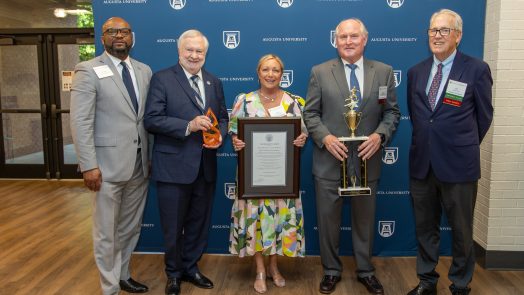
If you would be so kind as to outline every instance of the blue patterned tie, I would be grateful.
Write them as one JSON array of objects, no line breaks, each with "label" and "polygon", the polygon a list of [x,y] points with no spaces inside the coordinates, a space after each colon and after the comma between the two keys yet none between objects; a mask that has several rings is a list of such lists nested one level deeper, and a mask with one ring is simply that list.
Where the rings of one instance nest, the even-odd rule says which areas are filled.
[{"label": "blue patterned tie", "polygon": [[358,106],[359,107],[355,109],[359,109],[361,105],[361,101],[362,101],[360,89],[358,80],[357,79],[355,71],[357,67],[357,65],[355,64],[346,64],[350,69],[350,92],[354,87],[357,91],[356,92]]},{"label": "blue patterned tie", "polygon": [[138,113],[138,102],[136,94],[134,88],[131,76],[126,63],[122,60],[121,64],[123,68],[122,71],[122,78],[125,86],[127,90],[136,113]]},{"label": "blue patterned tie", "polygon": [[433,78],[430,88],[428,92],[428,100],[432,110],[434,110],[436,104],[436,100],[438,93],[443,74],[442,73],[442,63],[439,63],[438,66],[437,71],[434,77]]}]

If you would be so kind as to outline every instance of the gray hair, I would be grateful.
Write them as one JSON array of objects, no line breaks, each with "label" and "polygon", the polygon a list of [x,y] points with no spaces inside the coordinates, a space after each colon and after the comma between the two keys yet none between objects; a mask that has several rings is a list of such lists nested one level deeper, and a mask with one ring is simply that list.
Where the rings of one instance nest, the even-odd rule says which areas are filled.
[{"label": "gray hair", "polygon": [[444,14],[448,15],[452,17],[454,21],[454,26],[452,29],[462,32],[463,24],[463,22],[461,16],[457,13],[456,12],[449,9],[441,9],[433,14],[430,20],[430,26],[431,28],[431,24],[437,16]]},{"label": "gray hair", "polygon": [[367,28],[361,20],[357,18],[351,18],[343,20],[337,25],[335,32],[338,37],[339,32],[339,28],[342,23],[348,21],[354,21],[360,24],[360,30],[363,35],[367,38],[368,34]]},{"label": "gray hair", "polygon": [[179,50],[182,42],[182,40],[183,40],[187,38],[198,37],[203,37],[205,48],[206,53],[209,47],[209,43],[205,35],[203,34],[199,31],[195,29],[191,29],[186,31],[181,34],[177,41],[177,46]]}]

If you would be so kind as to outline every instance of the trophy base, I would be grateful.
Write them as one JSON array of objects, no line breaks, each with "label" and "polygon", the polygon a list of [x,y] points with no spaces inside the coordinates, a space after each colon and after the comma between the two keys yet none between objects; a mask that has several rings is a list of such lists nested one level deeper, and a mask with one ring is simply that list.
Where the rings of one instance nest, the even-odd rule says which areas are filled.
[{"label": "trophy base", "polygon": [[353,137],[338,137],[338,140],[342,142],[351,141],[365,141],[370,137],[366,136],[357,136]]},{"label": "trophy base", "polygon": [[368,187],[353,187],[343,188],[339,187],[338,190],[339,197],[340,196],[354,196],[371,195],[371,189]]}]

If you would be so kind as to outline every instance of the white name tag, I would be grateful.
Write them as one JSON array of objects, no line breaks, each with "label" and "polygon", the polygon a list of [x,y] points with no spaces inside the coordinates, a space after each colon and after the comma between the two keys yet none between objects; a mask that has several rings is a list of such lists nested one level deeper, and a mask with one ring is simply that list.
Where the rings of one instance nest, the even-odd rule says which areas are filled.
[{"label": "white name tag", "polygon": [[467,86],[467,84],[465,83],[453,80],[450,79],[448,83],[447,89],[446,89],[445,93],[447,93],[463,98],[465,94]]},{"label": "white name tag", "polygon": [[387,93],[388,87],[386,86],[379,86],[379,94],[378,98],[379,100],[386,99],[387,97]]},{"label": "white name tag", "polygon": [[113,73],[109,67],[110,66],[104,65],[101,66],[93,67],[93,69],[100,80],[101,79],[107,77],[113,76]]}]

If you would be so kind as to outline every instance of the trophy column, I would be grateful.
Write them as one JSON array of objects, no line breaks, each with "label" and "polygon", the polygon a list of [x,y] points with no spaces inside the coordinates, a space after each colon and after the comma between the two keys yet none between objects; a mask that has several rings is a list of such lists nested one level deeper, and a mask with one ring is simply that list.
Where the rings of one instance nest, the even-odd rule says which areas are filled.
[{"label": "trophy column", "polygon": [[[371,195],[371,190],[367,185],[367,160],[360,160],[359,163],[353,163],[355,168],[360,166],[360,180],[358,181],[357,175],[354,175],[355,171],[348,171],[348,158],[341,161],[341,183],[338,189],[339,196],[348,196]],[[356,93],[358,91],[355,87],[350,91],[350,95],[346,100],[347,104],[344,106],[348,107],[348,111],[344,113],[345,121],[351,133],[350,137],[339,137],[338,140],[347,146],[349,142],[362,142],[367,140],[368,136],[355,136],[355,131],[359,125],[362,113],[357,111],[358,105],[358,101]],[[349,161],[354,161],[351,157]],[[353,147],[349,146],[348,150]]]}]

